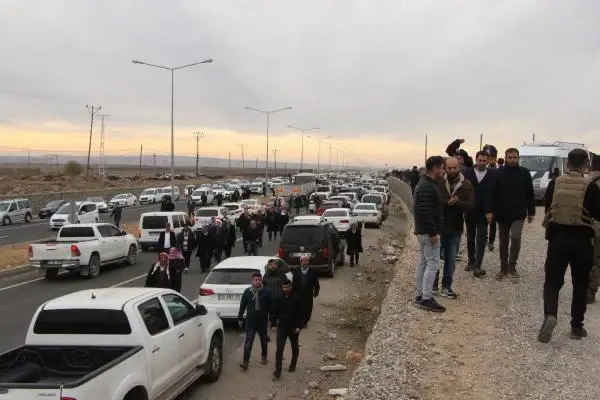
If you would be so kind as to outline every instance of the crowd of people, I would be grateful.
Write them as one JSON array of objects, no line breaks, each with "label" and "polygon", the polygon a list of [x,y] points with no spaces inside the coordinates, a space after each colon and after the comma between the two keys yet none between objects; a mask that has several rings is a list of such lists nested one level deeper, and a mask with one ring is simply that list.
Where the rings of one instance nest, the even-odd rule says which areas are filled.
[{"label": "crowd of people", "polygon": [[[463,233],[466,229],[467,259],[465,269],[481,280],[488,273],[483,267],[486,251],[493,251],[497,227],[499,247],[499,268],[494,276],[498,280],[509,278],[517,282],[520,277],[518,266],[524,224],[534,222],[536,210],[533,182],[530,172],[519,164],[519,151],[515,148],[505,149],[504,158],[498,158],[496,146],[486,145],[476,153],[474,161],[461,146],[465,141],[458,138],[445,149],[449,157],[433,156],[426,160],[425,175],[421,177],[417,167],[413,167],[410,180],[413,193],[414,229],[420,248],[420,255],[416,271],[416,304],[423,309],[435,312],[443,312],[447,309],[437,301],[440,263],[443,259],[441,296],[455,300],[459,295],[451,288]],[[600,280],[600,157],[583,149],[573,149],[568,155],[566,172],[552,171],[553,178],[545,194],[545,216],[542,223],[545,228],[548,247],[545,263],[544,301],[544,321],[538,335],[538,341],[548,343],[556,326],[559,292],[563,285],[567,266],[571,267],[573,290],[571,313],[571,338],[578,339],[588,336],[583,324],[587,304],[594,303]]]}]

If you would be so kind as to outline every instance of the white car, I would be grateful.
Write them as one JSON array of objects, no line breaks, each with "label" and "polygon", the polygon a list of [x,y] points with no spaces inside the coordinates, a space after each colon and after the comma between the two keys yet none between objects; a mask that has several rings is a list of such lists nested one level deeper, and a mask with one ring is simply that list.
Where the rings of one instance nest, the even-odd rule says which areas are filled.
[{"label": "white car", "polygon": [[250,184],[250,192],[254,194],[262,194],[263,190],[263,182],[261,181],[255,181]]},{"label": "white car", "polygon": [[318,185],[316,188],[316,193],[321,196],[322,196],[323,199],[329,199],[329,198],[333,193],[333,189],[331,185]]},{"label": "white car", "polygon": [[229,210],[229,218],[235,226],[236,222],[237,224],[237,220],[244,212],[244,208],[242,204],[243,203],[224,203],[223,206]]},{"label": "white car", "polygon": [[196,210],[194,220],[194,225],[192,229],[196,231],[200,230],[211,222],[212,218],[218,219],[222,220],[228,217],[229,212],[228,208],[222,206],[220,207],[203,207]]},{"label": "white car", "polygon": [[340,195],[343,196],[347,196],[345,197],[349,198],[350,202],[354,205],[359,202],[358,196],[356,193],[352,192],[341,192]]},{"label": "white car", "polygon": [[100,213],[104,213],[108,212],[108,206],[106,202],[103,198],[99,197],[91,197],[87,198],[87,202],[90,202],[95,203],[97,208]]},{"label": "white car", "polygon": [[71,221],[72,208],[70,203],[65,204],[58,209],[51,217],[49,221],[49,226],[51,230],[58,230],[63,226],[72,223],[95,223],[99,222],[99,213],[95,203],[89,202],[76,202],[75,207],[76,221]]},{"label": "white car", "polygon": [[143,190],[139,197],[139,203],[142,204],[154,204],[159,202],[162,201],[162,190],[157,188],[150,188]]},{"label": "white car", "polygon": [[206,205],[210,205],[214,203],[215,194],[211,188],[204,187],[200,187],[192,192],[191,198],[194,205],[201,205],[202,203],[202,195],[205,194],[207,199],[206,201]]},{"label": "white car", "polygon": [[382,214],[375,203],[357,203],[352,211],[353,216],[357,217],[358,221],[363,222],[365,225],[370,224],[376,225],[378,229],[381,225],[382,218]]},{"label": "white car", "polygon": [[257,199],[246,199],[241,202],[247,207],[249,214],[253,215],[254,214],[258,213],[259,211],[263,213],[264,214],[266,210],[265,206]]},{"label": "white car", "polygon": [[221,194],[224,198],[225,194],[225,186],[222,184],[213,184],[211,187],[212,191],[213,191],[215,196],[219,194]]},{"label": "white car", "polygon": [[[224,328],[217,314],[200,305],[193,304],[180,294],[170,289],[125,287],[121,288],[97,288],[74,292],[46,302],[37,309],[30,324],[23,346],[0,355],[3,365],[3,373],[0,377],[0,396],[5,400],[41,399],[156,400],[175,400],[200,377],[209,382],[217,381],[222,372]],[[25,379],[13,378],[27,375]]]},{"label": "white car", "polygon": [[184,226],[193,224],[188,213],[180,211],[173,211],[169,212],[165,211],[158,211],[156,212],[149,212],[141,214],[138,227],[138,241],[142,251],[147,251],[153,247],[157,248],[160,235],[164,230],[167,223],[168,223],[176,236],[179,234]]},{"label": "white car", "polygon": [[180,198],[180,191],[178,186],[174,186],[175,192],[173,196],[171,186],[166,186],[161,189],[163,198],[165,196],[170,196],[172,201],[178,201]]},{"label": "white car", "polygon": [[350,209],[346,208],[332,208],[324,211],[322,217],[327,221],[333,224],[341,237],[344,237],[346,233],[350,228],[352,223],[358,222],[356,216],[351,215]]},{"label": "white car", "polygon": [[289,271],[289,267],[284,261],[277,257],[257,256],[242,256],[238,257],[231,257],[214,266],[213,268],[202,284],[199,291],[198,304],[204,305],[207,309],[216,311],[219,316],[223,319],[237,319],[239,310],[241,297],[244,292],[251,284],[253,273],[258,272],[264,275],[266,267],[270,260],[275,259],[279,265],[278,267]]},{"label": "white car", "polygon": [[113,197],[109,202],[109,206],[112,210],[117,204],[121,206],[122,207],[126,207],[135,206],[137,203],[137,197],[130,193],[127,193],[123,194],[119,194]]}]

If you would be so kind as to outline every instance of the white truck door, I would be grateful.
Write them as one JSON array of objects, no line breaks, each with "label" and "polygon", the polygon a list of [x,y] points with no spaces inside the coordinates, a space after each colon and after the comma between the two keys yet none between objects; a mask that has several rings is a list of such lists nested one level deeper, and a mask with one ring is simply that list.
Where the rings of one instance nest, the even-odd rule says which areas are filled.
[{"label": "white truck door", "polygon": [[174,294],[164,294],[162,298],[172,319],[175,328],[179,354],[182,369],[181,373],[185,374],[196,366],[200,364],[206,351],[204,340],[202,336],[203,329],[202,322],[196,313],[196,308],[181,296]]},{"label": "white truck door", "polygon": [[121,230],[112,225],[107,225],[107,229],[111,237],[112,241],[113,249],[114,253],[113,258],[119,258],[127,256],[129,248],[127,238],[121,234]]},{"label": "white truck door", "polygon": [[102,225],[97,227],[97,229],[100,235],[99,242],[99,252],[103,261],[111,260],[117,257],[116,252],[114,239],[108,225]]},{"label": "white truck door", "polygon": [[157,296],[138,305],[138,316],[145,329],[146,338],[144,348],[147,357],[151,389],[150,398],[157,398],[167,390],[179,376],[180,363],[178,351],[174,351],[177,341],[174,328],[170,324],[163,306]]}]

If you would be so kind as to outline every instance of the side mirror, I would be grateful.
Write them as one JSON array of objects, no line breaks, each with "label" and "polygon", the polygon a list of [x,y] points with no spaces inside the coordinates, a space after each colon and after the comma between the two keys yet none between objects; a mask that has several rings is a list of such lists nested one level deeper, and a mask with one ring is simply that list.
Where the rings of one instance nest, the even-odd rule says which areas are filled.
[{"label": "side mirror", "polygon": [[196,309],[196,314],[202,316],[207,314],[208,312],[208,311],[205,306],[200,304],[196,304],[195,311]]}]

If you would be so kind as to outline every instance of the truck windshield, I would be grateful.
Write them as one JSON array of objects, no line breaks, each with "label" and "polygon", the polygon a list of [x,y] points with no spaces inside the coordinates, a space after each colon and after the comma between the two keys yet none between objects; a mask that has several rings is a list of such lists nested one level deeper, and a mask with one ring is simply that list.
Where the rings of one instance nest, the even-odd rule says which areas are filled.
[{"label": "truck windshield", "polygon": [[131,327],[124,311],[120,310],[94,309],[59,309],[57,310],[42,310],[36,319],[33,330],[35,334],[45,334],[50,335],[57,334],[90,335],[127,335],[131,334]]},{"label": "truck windshield", "polygon": [[59,237],[64,238],[80,238],[84,237],[91,238],[95,237],[94,232],[92,227],[68,226],[61,229],[59,233]]},{"label": "truck windshield", "polygon": [[550,156],[537,156],[529,155],[527,156],[520,156],[519,164],[523,167],[533,172],[542,171],[551,171],[552,164],[556,157]]}]

